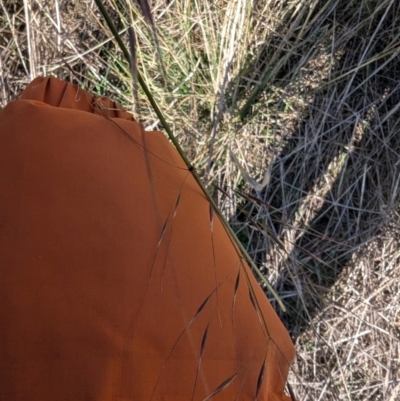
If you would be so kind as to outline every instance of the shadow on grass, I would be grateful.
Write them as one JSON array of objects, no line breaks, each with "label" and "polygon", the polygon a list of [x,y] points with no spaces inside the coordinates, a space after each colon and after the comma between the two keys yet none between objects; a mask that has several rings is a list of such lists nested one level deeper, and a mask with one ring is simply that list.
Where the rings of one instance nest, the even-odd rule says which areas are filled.
[{"label": "shadow on grass", "polygon": [[[396,27],[396,17],[399,13],[399,5],[396,10],[382,10],[371,15],[366,29],[347,41],[346,46],[341,49],[343,55],[331,77],[343,77],[325,89],[316,93],[308,108],[308,114],[292,136],[286,142],[279,156],[273,162],[271,180],[267,188],[260,194],[252,194],[259,199],[256,209],[249,204],[245,207],[269,232],[268,246],[276,246],[277,242],[287,244],[275,289],[283,298],[288,311],[281,316],[294,339],[307,327],[308,323],[329,300],[328,294],[346,267],[351,268],[352,255],[358,248],[378,236],[399,201],[400,147],[400,57],[398,52],[389,51],[400,28]],[[292,78],[283,67],[282,73],[277,75],[275,85],[280,85],[284,91]],[[264,234],[253,231],[247,244],[254,249],[264,241]],[[266,258],[265,246],[253,255],[258,263],[270,263]],[[306,225],[292,228],[296,223],[296,216],[300,213],[309,216]],[[315,195],[316,188],[328,187],[322,197]],[[260,207],[264,209],[262,215],[267,217],[261,222],[257,214]],[[236,219],[241,220],[246,217],[239,210]],[[298,62],[298,55],[285,63]],[[291,229],[294,234],[288,241],[288,233]]]}]

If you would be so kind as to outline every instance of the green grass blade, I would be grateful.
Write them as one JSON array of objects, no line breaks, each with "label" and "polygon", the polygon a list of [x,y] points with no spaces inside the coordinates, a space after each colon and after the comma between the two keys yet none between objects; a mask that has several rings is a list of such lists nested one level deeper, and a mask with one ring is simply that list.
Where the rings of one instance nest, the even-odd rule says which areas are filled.
[{"label": "green grass blade", "polygon": [[[155,112],[171,141],[176,148],[186,165],[205,195],[208,200],[221,220],[226,230],[234,243],[240,251],[247,262],[266,286],[282,309],[285,313],[286,309],[283,303],[249,255],[244,247],[241,243],[225,218],[217,205],[206,189],[201,180],[173,133],[169,125],[165,119],[155,100],[151,94],[149,89],[138,70],[137,72],[137,77],[140,84],[151,104]],[[96,3],[100,11],[117,42],[126,59],[130,63],[131,61],[131,56],[120,36],[108,13],[101,0],[95,0]]]}]

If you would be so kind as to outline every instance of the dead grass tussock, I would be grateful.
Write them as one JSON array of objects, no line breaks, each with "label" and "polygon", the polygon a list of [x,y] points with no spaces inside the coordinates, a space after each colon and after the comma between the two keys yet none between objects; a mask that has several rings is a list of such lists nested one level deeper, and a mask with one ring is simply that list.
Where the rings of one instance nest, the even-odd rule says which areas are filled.
[{"label": "dead grass tussock", "polygon": [[[298,354],[291,377],[292,386],[301,400],[395,400],[399,391],[399,367],[400,308],[399,297],[400,256],[399,207],[400,161],[400,54],[400,4],[394,0],[345,0],[261,1],[230,0],[209,2],[182,0],[153,0],[153,13],[168,80],[164,86],[152,33],[143,20],[136,2],[107,0],[106,5],[125,40],[130,23],[134,26],[139,45],[138,58],[140,71],[188,155],[207,181],[222,209],[241,239],[289,308],[282,318],[295,339]],[[31,0],[0,1],[0,106],[16,98],[32,77],[43,74],[54,74],[102,95],[107,95],[132,109],[131,81],[128,67],[97,10],[91,2]],[[261,180],[269,164],[272,172],[267,188],[258,192],[247,186],[237,167],[228,156],[231,148],[253,178]],[[140,117],[147,128],[161,128],[144,94],[139,92]]]},{"label": "dead grass tussock", "polygon": [[[300,377],[310,377],[309,383],[302,381],[302,386],[308,390],[307,399],[335,399],[342,398],[352,400],[381,399],[390,400],[397,390],[398,384],[400,349],[398,340],[400,332],[399,321],[399,247],[399,227],[391,222],[378,238],[359,248],[352,256],[352,262],[345,270],[340,278],[331,289],[329,303],[312,319],[309,327],[297,340],[298,353],[294,370],[300,372]],[[324,376],[324,381],[315,379]]]}]

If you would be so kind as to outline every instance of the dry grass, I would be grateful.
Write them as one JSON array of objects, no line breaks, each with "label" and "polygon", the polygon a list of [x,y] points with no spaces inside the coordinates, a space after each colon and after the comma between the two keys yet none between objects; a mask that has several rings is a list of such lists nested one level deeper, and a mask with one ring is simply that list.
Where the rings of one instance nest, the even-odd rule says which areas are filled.
[{"label": "dry grass", "polygon": [[[133,24],[140,43],[139,60],[140,69],[156,99],[190,158],[203,175],[240,238],[288,307],[288,313],[281,315],[295,341],[298,355],[289,381],[301,400],[371,400],[394,401],[400,398],[400,280],[400,218],[399,214],[400,146],[400,3],[394,0],[336,0],[270,1],[219,0],[208,2],[197,0],[153,0],[153,9],[169,84],[164,87],[152,36],[134,2],[109,0],[106,4],[125,39],[127,26]],[[129,69],[98,12],[91,2],[31,0],[0,0],[0,106],[19,96],[23,87],[36,75],[51,74],[75,82],[94,92],[109,96],[132,109],[131,83]],[[228,156],[231,148],[253,177],[261,177],[271,164],[271,179],[264,190],[257,192],[246,185],[237,167]],[[140,92],[140,117],[147,128],[161,128],[146,98]]]}]

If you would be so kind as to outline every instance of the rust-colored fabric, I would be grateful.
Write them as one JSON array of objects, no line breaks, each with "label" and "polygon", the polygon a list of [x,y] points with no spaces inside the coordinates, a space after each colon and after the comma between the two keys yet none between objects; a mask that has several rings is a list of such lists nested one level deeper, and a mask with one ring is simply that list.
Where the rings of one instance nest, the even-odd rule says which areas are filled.
[{"label": "rust-colored fabric", "polygon": [[210,210],[208,202],[175,150],[161,132],[144,132],[130,115],[108,100],[96,98],[70,84],[51,78],[38,78],[29,85],[20,99],[7,105],[0,116],[0,401],[182,401],[207,399],[229,401],[280,401],[289,399],[283,394],[289,365],[294,355],[293,345],[287,333],[249,269],[243,262],[219,220]]}]

